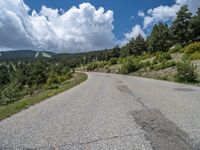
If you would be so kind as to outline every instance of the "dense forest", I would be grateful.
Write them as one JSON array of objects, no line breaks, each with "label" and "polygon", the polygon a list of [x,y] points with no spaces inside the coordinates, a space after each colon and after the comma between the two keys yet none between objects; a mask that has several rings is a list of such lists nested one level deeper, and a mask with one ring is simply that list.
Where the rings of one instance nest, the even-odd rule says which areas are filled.
[{"label": "dense forest", "polygon": [[[145,38],[140,35],[138,37],[134,38],[128,43],[122,47],[117,46],[111,49],[91,52],[72,54],[57,54],[49,53],[50,58],[45,58],[41,57],[35,58],[33,53],[30,57],[27,53],[28,58],[14,57],[11,58],[8,56],[2,59],[0,56],[0,105],[6,105],[14,102],[25,96],[34,94],[40,89],[49,89],[56,88],[58,85],[66,80],[71,78],[74,71],[74,68],[87,65],[87,70],[90,71],[94,70],[99,67],[103,67],[107,65],[114,65],[119,63],[120,65],[119,73],[127,74],[138,70],[142,68],[158,69],[177,65],[179,72],[179,79],[186,81],[195,81],[197,77],[196,73],[194,72],[195,68],[189,61],[180,63],[177,63],[172,61],[165,63],[170,59],[169,52],[174,52],[181,51],[185,54],[183,59],[188,60],[200,59],[200,7],[195,15],[188,11],[187,5],[183,5],[177,14],[177,16],[170,26],[161,22],[154,25],[151,32],[147,38]],[[140,61],[151,56],[156,56],[153,62],[148,61],[144,62]],[[182,74],[189,73],[186,77]]]}]

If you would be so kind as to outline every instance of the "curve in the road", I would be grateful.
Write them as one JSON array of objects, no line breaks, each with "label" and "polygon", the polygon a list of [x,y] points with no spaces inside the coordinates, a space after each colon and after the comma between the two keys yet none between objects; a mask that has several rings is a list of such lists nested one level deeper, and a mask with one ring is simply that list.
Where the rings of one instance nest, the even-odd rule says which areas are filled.
[{"label": "curve in the road", "polygon": [[200,145],[200,88],[194,86],[154,80],[121,75],[98,73],[88,73],[88,80],[79,86],[51,98],[0,122],[0,149],[8,148],[13,149],[47,149],[51,148],[64,149],[142,149],[194,149],[198,149]]}]

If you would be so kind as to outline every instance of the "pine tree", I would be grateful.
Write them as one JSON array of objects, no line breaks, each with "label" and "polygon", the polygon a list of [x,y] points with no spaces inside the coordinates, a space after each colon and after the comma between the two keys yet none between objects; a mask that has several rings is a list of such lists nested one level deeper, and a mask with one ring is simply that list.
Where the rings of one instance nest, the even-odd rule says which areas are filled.
[{"label": "pine tree", "polygon": [[0,66],[0,86],[2,87],[4,85],[9,83],[10,81],[8,67],[6,65],[2,64]]},{"label": "pine tree", "polygon": [[164,51],[168,50],[171,46],[172,45],[170,33],[169,29],[167,25],[161,22],[159,24],[155,24],[149,37],[147,38],[148,48],[151,51]]},{"label": "pine tree", "polygon": [[172,28],[174,36],[176,42],[182,44],[182,45],[186,45],[189,41],[190,39],[190,35],[189,26],[192,14],[193,13],[189,12],[187,5],[183,5],[177,13],[177,17],[174,21],[172,25]]},{"label": "pine tree", "polygon": [[190,24],[191,37],[192,41],[200,41],[200,8],[199,8],[195,16],[192,17]]},{"label": "pine tree", "polygon": [[138,55],[139,54],[143,54],[141,53],[147,50],[147,47],[145,39],[140,35],[138,35],[135,39],[133,45],[132,50],[134,54]]}]

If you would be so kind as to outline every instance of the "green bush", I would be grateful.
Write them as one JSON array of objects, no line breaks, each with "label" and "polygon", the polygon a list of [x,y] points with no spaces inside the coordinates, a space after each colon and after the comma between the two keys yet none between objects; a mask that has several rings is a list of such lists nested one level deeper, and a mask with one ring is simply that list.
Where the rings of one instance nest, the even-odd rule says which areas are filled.
[{"label": "green bush", "polygon": [[46,83],[47,85],[56,84],[60,83],[58,79],[58,75],[57,77],[56,73],[52,72],[52,74],[51,72],[48,78]]},{"label": "green bush", "polygon": [[139,58],[140,56],[140,60],[144,60],[150,58],[154,56],[154,54],[149,52],[144,52],[143,54],[138,56]]},{"label": "green bush", "polygon": [[58,78],[59,82],[61,83],[72,78],[72,75],[69,71],[68,73],[59,77]]},{"label": "green bush", "polygon": [[98,63],[98,68],[104,68],[108,63],[105,61],[101,62]]},{"label": "green bush", "polygon": [[196,70],[196,66],[193,65],[193,63],[192,65],[190,61],[183,61],[185,62],[181,62],[177,63],[176,68],[177,68],[175,76],[176,80],[180,82],[194,82],[196,81],[198,76],[197,75]]},{"label": "green bush", "polygon": [[180,52],[182,48],[183,47],[179,44],[174,45],[171,49],[170,47],[169,53],[173,53]]},{"label": "green bush", "polygon": [[199,60],[200,58],[200,52],[194,52],[196,53],[191,54],[190,59],[193,60]]},{"label": "green bush", "polygon": [[165,52],[161,53],[160,52],[156,54],[156,56],[155,60],[160,63],[163,62],[173,59],[172,58],[170,54]]},{"label": "green bush", "polygon": [[111,58],[109,61],[109,65],[114,65],[118,63],[118,59],[116,58]]},{"label": "green bush", "polygon": [[151,65],[150,61],[145,61],[147,62],[141,62],[140,64],[140,68],[146,68],[150,66],[151,66]]},{"label": "green bush", "polygon": [[17,84],[13,82],[14,83],[11,83],[5,86],[5,87],[2,91],[2,97],[4,100],[4,104],[8,104],[13,102],[14,101],[18,100],[20,98],[20,94],[19,90],[20,91],[18,86]]},{"label": "green bush", "polygon": [[87,68],[87,71],[93,71],[94,70],[98,67],[98,63],[94,62],[94,63],[89,64]]},{"label": "green bush", "polygon": [[195,53],[196,52],[200,52],[200,42],[196,42],[192,43],[187,46],[183,48],[184,53],[189,54]]},{"label": "green bush", "polygon": [[171,62],[163,62],[159,64],[152,67],[151,69],[158,70],[159,70],[172,67],[176,65],[177,64],[173,61],[169,61]]},{"label": "green bush", "polygon": [[132,72],[134,72],[140,69],[139,63],[135,61],[128,61],[123,64],[122,65],[118,72],[119,73],[124,74],[128,74]]}]

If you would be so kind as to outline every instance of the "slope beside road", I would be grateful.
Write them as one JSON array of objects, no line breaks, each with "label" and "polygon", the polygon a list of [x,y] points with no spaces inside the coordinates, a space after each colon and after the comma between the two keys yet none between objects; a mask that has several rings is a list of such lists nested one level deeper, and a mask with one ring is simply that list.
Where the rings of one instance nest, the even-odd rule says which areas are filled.
[{"label": "slope beside road", "polygon": [[194,86],[155,80],[120,75],[99,73],[88,73],[88,80],[82,84],[70,90],[48,99],[17,114],[0,122],[0,149],[95,149],[133,149],[138,150],[142,149],[146,150],[157,149],[178,149],[183,150],[196,149],[200,149],[200,88]]}]

